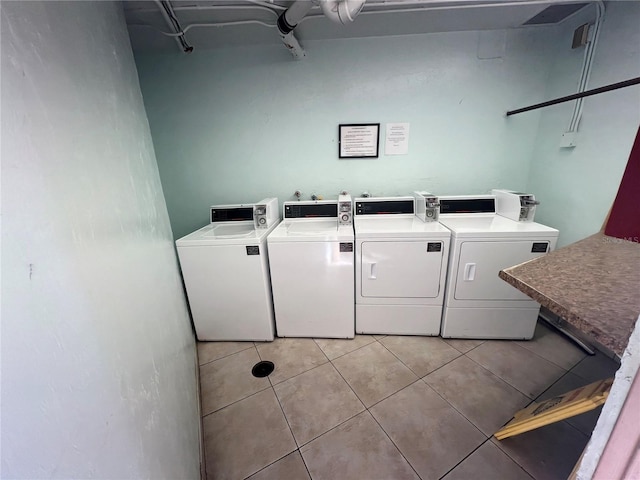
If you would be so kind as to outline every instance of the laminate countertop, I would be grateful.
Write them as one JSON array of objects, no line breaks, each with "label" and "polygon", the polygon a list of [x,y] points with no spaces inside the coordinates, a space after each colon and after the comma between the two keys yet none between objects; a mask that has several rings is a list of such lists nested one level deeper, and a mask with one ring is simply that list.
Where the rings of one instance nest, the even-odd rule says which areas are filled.
[{"label": "laminate countertop", "polygon": [[554,251],[546,255],[499,272],[500,277],[544,306],[621,357],[640,313],[640,243],[607,236],[600,232],[587,238]]}]

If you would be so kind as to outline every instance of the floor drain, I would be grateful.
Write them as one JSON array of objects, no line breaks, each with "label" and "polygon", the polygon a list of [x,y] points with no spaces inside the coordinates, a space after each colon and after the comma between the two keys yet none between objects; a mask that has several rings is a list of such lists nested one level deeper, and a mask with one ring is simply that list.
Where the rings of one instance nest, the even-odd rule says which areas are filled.
[{"label": "floor drain", "polygon": [[274,363],[269,361],[261,361],[253,366],[252,371],[253,376],[260,378],[265,377],[269,375],[273,372],[274,368]]}]

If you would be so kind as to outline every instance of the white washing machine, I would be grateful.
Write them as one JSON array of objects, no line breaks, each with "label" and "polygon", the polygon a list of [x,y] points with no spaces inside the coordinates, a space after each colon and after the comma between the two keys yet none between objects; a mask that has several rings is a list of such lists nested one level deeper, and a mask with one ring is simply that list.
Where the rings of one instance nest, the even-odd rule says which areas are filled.
[{"label": "white washing machine", "polygon": [[268,237],[268,242],[277,334],[281,337],[307,337],[354,338],[354,238],[351,214],[351,197],[341,196],[338,201],[306,201],[284,202],[283,207],[283,221]]},{"label": "white washing machine", "polygon": [[[416,206],[414,197],[388,197],[384,198],[355,198],[354,219],[356,250],[356,332],[374,334],[419,335],[438,335],[440,330],[450,239],[450,231],[436,221],[423,221],[415,215]],[[437,219],[437,214],[429,217]]]},{"label": "white washing machine", "polygon": [[264,200],[256,204],[211,206],[211,224],[176,241],[177,249],[197,338],[203,340],[270,341],[274,339],[274,322],[267,247],[267,236],[279,222],[278,201],[274,198]]},{"label": "white washing machine", "polygon": [[500,270],[528,261],[543,255],[555,248],[559,230],[530,221],[515,221],[496,214],[496,197],[492,195],[454,196],[440,197],[440,222],[452,231],[452,238],[441,335],[450,338],[523,339],[529,339],[533,336],[540,306],[529,297],[499,278],[498,274]]}]

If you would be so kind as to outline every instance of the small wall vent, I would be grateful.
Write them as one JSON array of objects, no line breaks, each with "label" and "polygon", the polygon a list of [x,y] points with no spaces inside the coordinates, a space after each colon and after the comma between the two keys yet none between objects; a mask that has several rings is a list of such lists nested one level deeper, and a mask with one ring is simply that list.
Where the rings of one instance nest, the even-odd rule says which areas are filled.
[{"label": "small wall vent", "polygon": [[522,25],[538,25],[555,24],[560,22],[584,7],[588,5],[588,3],[578,3],[574,4],[569,4],[553,5],[548,7],[527,21]]}]

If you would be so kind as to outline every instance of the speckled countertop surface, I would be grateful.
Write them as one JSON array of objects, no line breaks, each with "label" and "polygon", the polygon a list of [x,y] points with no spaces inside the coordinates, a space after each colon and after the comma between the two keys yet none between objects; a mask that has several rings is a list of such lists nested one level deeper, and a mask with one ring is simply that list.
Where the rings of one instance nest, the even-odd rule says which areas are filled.
[{"label": "speckled countertop surface", "polygon": [[599,233],[578,242],[559,249],[539,258],[504,270],[499,273],[500,277],[617,354],[622,355],[640,312],[640,243],[622,240]]}]

